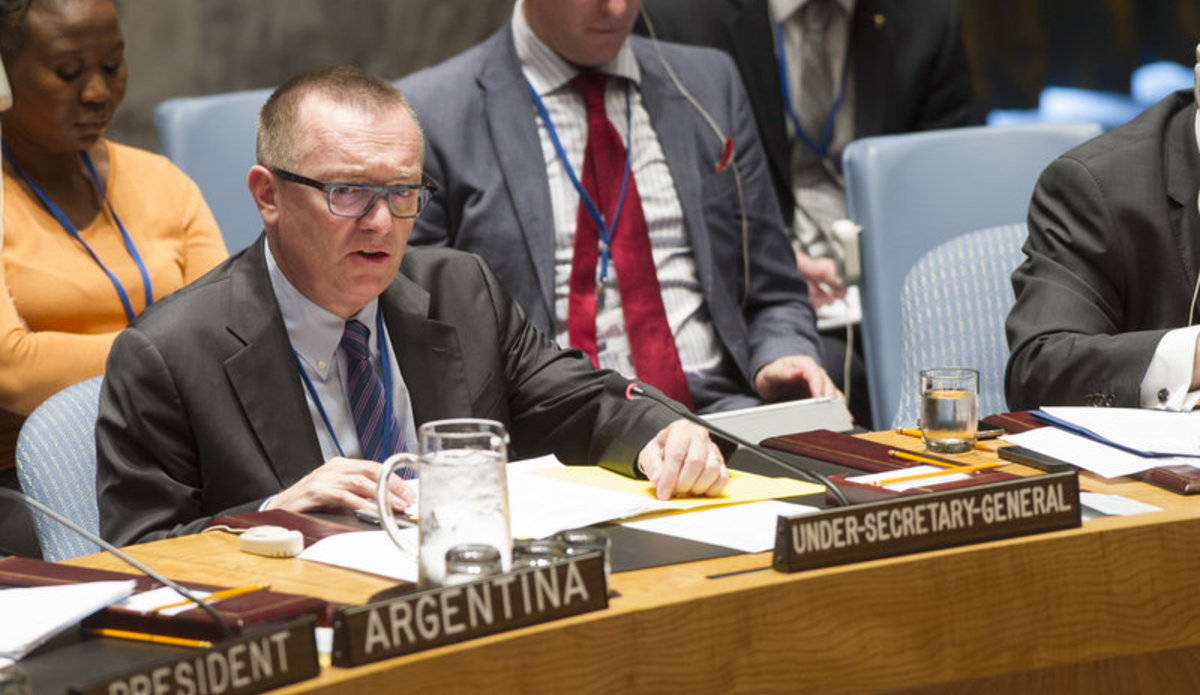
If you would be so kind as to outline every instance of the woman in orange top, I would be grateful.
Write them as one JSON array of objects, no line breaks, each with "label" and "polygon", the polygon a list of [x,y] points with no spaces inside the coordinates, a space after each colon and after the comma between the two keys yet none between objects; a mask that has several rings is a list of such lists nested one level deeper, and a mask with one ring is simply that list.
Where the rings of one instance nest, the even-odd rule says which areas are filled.
[{"label": "woman in orange top", "polygon": [[[11,85],[14,106],[2,118],[4,202],[0,287],[7,287],[11,300],[0,297],[0,485],[16,487],[13,453],[21,421],[41,402],[60,389],[103,372],[106,356],[116,334],[153,301],[200,277],[227,256],[217,225],[195,184],[162,156],[107,141],[102,136],[126,90],[125,44],[112,0],[0,0],[0,51]],[[36,554],[37,547],[27,515],[0,498],[0,553]]]}]

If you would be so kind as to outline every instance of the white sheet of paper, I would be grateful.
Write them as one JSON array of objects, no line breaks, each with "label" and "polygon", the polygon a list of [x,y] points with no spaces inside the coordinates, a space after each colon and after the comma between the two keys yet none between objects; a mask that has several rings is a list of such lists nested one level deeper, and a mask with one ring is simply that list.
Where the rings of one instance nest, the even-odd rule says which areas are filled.
[{"label": "white sheet of paper", "polygon": [[[159,611],[160,614],[170,616],[196,608],[196,604],[189,601],[186,597],[169,587],[164,586],[156,589],[135,594],[116,604],[121,607],[129,610],[146,613],[150,612],[159,607],[188,600],[187,604]],[[198,590],[191,590],[194,595],[203,599],[209,596],[210,592]]]},{"label": "white sheet of paper", "polygon": [[916,480],[891,483],[886,483],[881,486],[893,491],[902,491],[912,488],[952,482],[967,479],[970,474],[956,473],[951,469],[928,465],[918,465],[895,470],[855,476],[846,478],[847,481],[863,484],[873,484],[893,479],[922,474],[944,472],[943,475]]},{"label": "white sheet of paper", "polygon": [[49,586],[12,588],[0,590],[0,614],[3,624],[0,634],[0,662],[17,660],[58,633],[111,604],[130,596],[135,586],[135,580],[121,580]]},{"label": "white sheet of paper", "polygon": [[1107,445],[1086,437],[1053,427],[1047,426],[1012,435],[1004,435],[1002,439],[1067,462],[1106,478],[1125,476],[1140,472],[1157,466],[1182,464],[1193,465],[1198,461],[1193,458],[1167,457],[1142,457]]},{"label": "white sheet of paper", "polygon": [[1200,457],[1200,411],[1179,412],[1129,408],[1061,407],[1043,407],[1043,411],[1052,416],[1084,428],[1117,444],[1142,452]]},{"label": "white sheet of paper", "polygon": [[1126,516],[1152,512],[1163,511],[1160,507],[1120,495],[1095,493],[1086,491],[1080,491],[1080,503],[1086,507],[1110,516]]},{"label": "white sheet of paper", "polygon": [[779,516],[793,516],[818,511],[816,507],[772,500],[725,506],[628,522],[622,524],[628,527],[731,548],[748,553],[762,552],[774,548],[777,520]]},{"label": "white sheet of paper", "polygon": [[[383,576],[398,580],[416,582],[418,573],[416,555],[404,552],[394,544],[384,530],[345,533],[327,537],[310,546],[300,553],[299,558]],[[401,529],[402,534],[416,549],[418,540],[416,528]]]}]

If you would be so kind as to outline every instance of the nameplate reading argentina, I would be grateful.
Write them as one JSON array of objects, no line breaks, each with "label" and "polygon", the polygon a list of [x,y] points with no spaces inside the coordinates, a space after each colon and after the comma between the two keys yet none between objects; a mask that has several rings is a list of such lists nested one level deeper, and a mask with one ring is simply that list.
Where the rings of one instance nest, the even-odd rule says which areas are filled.
[{"label": "nameplate reading argentina", "polygon": [[786,572],[854,562],[1001,538],[1079,526],[1081,522],[1077,472],[1073,470],[946,491],[909,495],[801,516],[778,518],[773,568]]},{"label": "nameplate reading argentina", "polygon": [[202,650],[189,650],[177,657],[93,683],[83,688],[70,688],[70,695],[147,695],[165,693],[199,695],[252,695],[315,677],[319,671],[314,630],[315,616],[308,615],[285,623],[277,623],[250,630],[235,638],[220,642]]},{"label": "nameplate reading argentina", "polygon": [[341,667],[358,665],[607,607],[607,594],[602,552],[562,560],[545,567],[528,568],[467,583],[418,592],[377,603],[343,609],[335,615],[332,663]]}]

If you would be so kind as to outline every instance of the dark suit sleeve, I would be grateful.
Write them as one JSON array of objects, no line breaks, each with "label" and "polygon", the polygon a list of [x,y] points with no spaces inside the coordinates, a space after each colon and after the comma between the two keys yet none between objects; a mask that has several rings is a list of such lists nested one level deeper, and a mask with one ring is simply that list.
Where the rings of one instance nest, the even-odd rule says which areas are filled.
[{"label": "dark suit sleeve", "polygon": [[[203,487],[193,435],[168,366],[157,349],[144,334],[133,328],[120,332],[111,350],[101,394],[96,432],[97,454],[97,493],[102,537],[118,545],[198,532],[210,521],[201,508],[201,491]],[[231,513],[256,510],[263,500],[258,500],[227,510]]]},{"label": "dark suit sleeve", "polygon": [[1006,325],[1011,353],[1006,370],[1006,393],[1009,407],[1017,411],[1045,405],[1099,404],[1138,408],[1141,382],[1165,329],[1127,331],[1131,322],[1124,297],[1129,291],[1129,265],[1136,254],[1127,246],[1135,237],[1123,230],[1094,172],[1079,160],[1064,156],[1051,164],[1043,174],[1035,190],[1028,218],[1029,236],[1024,249],[1028,259],[1012,274],[1016,301]]},{"label": "dark suit sleeve", "polygon": [[430,290],[431,317],[456,325],[467,370],[474,416],[495,418],[507,423],[511,439],[510,455],[514,458],[526,458],[553,453],[566,464],[598,465],[636,478],[636,458],[641,449],[659,430],[678,418],[666,408],[650,401],[627,402],[622,395],[627,379],[614,372],[594,369],[588,359],[577,349],[561,349],[527,321],[525,315],[480,257],[461,253],[420,249],[421,263],[406,263],[405,273]]}]

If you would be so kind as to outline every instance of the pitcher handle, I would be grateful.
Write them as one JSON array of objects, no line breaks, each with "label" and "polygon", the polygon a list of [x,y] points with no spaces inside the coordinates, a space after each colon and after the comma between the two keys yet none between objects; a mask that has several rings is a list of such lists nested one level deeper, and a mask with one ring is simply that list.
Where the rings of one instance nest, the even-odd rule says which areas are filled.
[{"label": "pitcher handle", "polygon": [[416,556],[418,552],[401,533],[394,516],[388,496],[388,482],[396,469],[402,465],[409,465],[415,469],[418,462],[418,457],[410,453],[396,453],[381,463],[382,471],[377,482],[376,499],[381,526],[387,533],[391,539],[403,552]]}]

